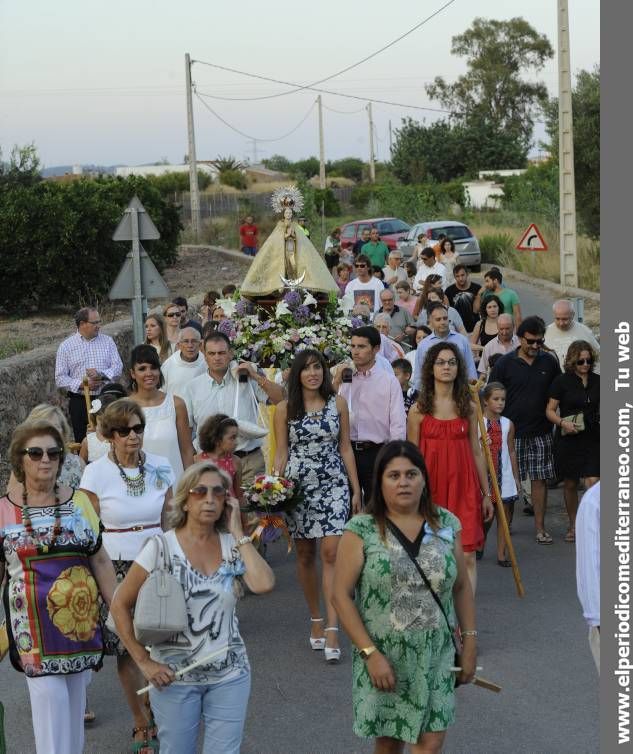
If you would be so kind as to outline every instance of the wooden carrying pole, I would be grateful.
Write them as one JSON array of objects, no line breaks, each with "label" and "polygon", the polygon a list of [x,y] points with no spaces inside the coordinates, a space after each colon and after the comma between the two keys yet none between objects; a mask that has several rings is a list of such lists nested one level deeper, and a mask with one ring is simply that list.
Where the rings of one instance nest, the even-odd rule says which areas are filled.
[{"label": "wooden carrying pole", "polygon": [[495,470],[489,446],[487,442],[487,435],[479,395],[480,382],[469,385],[476,406],[478,422],[481,438],[481,443],[486,461],[494,493],[494,500],[497,510],[497,525],[501,527],[502,532],[511,563],[517,590],[519,597],[523,597],[525,593],[512,541]]},{"label": "wooden carrying pole", "polygon": [[83,389],[88,419],[88,425],[89,429],[94,430],[95,428],[93,420],[93,416],[90,412],[92,407],[91,404],[91,400],[89,384],[87,379],[84,379],[82,385],[83,383]]}]

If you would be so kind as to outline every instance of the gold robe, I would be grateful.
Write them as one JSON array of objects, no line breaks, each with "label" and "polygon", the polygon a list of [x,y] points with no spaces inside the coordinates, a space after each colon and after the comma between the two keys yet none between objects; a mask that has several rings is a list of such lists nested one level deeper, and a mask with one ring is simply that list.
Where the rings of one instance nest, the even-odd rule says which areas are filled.
[{"label": "gold robe", "polygon": [[[284,220],[280,220],[255,256],[240,288],[241,295],[250,296],[265,296],[285,289],[281,277],[288,278],[286,263]],[[315,292],[338,292],[338,287],[318,252],[297,222],[292,220],[292,226],[296,240],[295,262],[298,279],[305,271],[305,275],[299,287]]]}]

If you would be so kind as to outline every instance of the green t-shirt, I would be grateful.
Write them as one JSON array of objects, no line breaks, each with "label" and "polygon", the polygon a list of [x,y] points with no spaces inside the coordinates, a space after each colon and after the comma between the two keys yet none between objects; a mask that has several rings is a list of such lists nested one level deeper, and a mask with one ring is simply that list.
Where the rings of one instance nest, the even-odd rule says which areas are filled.
[{"label": "green t-shirt", "polygon": [[382,269],[386,264],[387,259],[389,252],[387,245],[383,241],[371,242],[371,241],[362,246],[361,253],[367,256],[370,260],[372,266],[378,266]]},{"label": "green t-shirt", "polygon": [[[518,295],[513,289],[503,287],[494,293],[500,300],[503,306],[503,312],[512,316],[513,314],[513,309],[514,305],[518,305],[520,303]],[[486,298],[490,295],[494,295],[489,290],[482,298],[481,310],[483,310]]]}]

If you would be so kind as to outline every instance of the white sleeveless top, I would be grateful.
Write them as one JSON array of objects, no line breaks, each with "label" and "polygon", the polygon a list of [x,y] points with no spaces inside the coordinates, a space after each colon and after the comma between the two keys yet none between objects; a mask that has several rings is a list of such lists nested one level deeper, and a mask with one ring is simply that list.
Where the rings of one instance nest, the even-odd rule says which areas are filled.
[{"label": "white sleeveless top", "polygon": [[107,441],[99,439],[96,431],[94,432],[90,432],[86,435],[88,454],[88,462],[90,463],[97,460],[108,453],[110,449],[110,445]]},{"label": "white sleeveless top", "polygon": [[184,470],[177,435],[175,402],[173,394],[166,392],[164,402],[160,406],[143,407],[146,423],[143,441],[143,450],[164,457],[168,459],[175,476],[174,485],[177,483]]}]

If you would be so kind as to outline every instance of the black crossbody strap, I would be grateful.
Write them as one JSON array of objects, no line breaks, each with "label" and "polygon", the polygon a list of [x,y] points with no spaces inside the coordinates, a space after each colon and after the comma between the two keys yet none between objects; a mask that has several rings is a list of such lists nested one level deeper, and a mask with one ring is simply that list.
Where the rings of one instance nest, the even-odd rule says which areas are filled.
[{"label": "black crossbody strap", "polygon": [[411,554],[405,545],[403,533],[387,518],[386,523],[391,532],[401,544],[405,552],[408,556],[420,575],[424,583],[430,592],[434,600],[438,606],[445,620],[451,636],[456,651],[459,652],[453,629],[450,624],[448,616],[443,606],[439,597],[431,585],[426,575],[417,560]]}]

